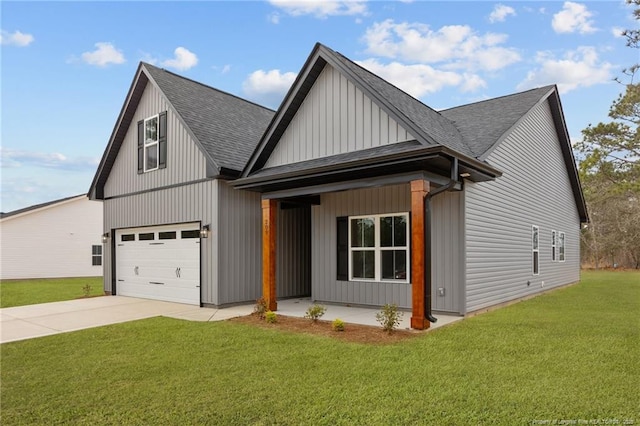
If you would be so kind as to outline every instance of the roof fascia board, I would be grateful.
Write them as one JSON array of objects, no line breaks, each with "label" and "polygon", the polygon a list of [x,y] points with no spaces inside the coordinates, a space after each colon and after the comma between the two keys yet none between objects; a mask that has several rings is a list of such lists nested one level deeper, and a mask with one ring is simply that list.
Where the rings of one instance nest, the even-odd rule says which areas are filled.
[{"label": "roof fascia board", "polygon": [[[97,198],[97,186],[105,170],[104,168],[107,160],[114,148],[114,144],[118,131],[122,124],[126,111],[129,109],[134,92],[138,89],[138,85],[142,84],[146,85],[148,81],[146,74],[144,76],[147,80],[147,81],[141,82],[142,70],[142,61],[137,69],[122,107],[111,134],[107,147],[103,153],[102,157],[87,194],[92,200]],[[137,102],[135,106],[137,109]]]},{"label": "roof fascia board", "polygon": [[88,199],[86,194],[82,194],[77,196],[63,199],[59,201],[54,201],[49,203],[44,206],[25,211],[20,213],[14,214],[10,212],[5,213],[6,216],[0,219],[1,222],[3,222],[22,217],[32,214],[48,210],[49,209],[67,204],[84,199]]},{"label": "roof fascia board", "polygon": [[590,222],[578,171],[569,136],[559,95],[556,89],[553,93],[553,103],[550,99],[550,107],[554,120],[557,133],[561,140],[561,147],[569,178],[571,183],[576,204],[579,214],[581,222],[584,223]]},{"label": "roof fascia board", "polygon": [[481,161],[485,161],[494,151],[512,132],[515,129],[519,126],[534,108],[545,102],[550,95],[554,92],[554,89],[551,89],[545,94],[525,113],[497,139],[495,143],[493,143],[489,149],[488,149],[477,158]]},{"label": "roof fascia board", "polygon": [[[298,94],[301,94],[301,90],[316,62],[319,58],[320,43],[316,43],[311,53],[303,65],[301,71],[298,75],[285,96],[283,101],[276,112],[261,139],[256,149],[252,154],[241,175],[244,178],[254,171],[254,167],[258,161],[263,157],[263,153],[268,147],[273,136],[280,123],[292,107],[292,104]],[[305,91],[304,97],[313,86],[312,83]],[[295,111],[291,116],[295,115]],[[266,158],[263,162],[266,163]]]},{"label": "roof fascia board", "polygon": [[[220,173],[221,168],[213,158],[209,154],[203,147],[201,143],[187,124],[182,116],[164,92],[160,88],[158,84],[149,72],[143,66],[143,69],[149,80],[156,88],[161,94],[167,103],[172,109],[178,118],[178,119],[189,135],[195,143],[198,148],[207,160],[207,175],[214,174],[216,175]],[[209,165],[212,165],[214,169],[213,173],[209,173],[211,172]]]},{"label": "roof fascia board", "polygon": [[[442,176],[427,172],[419,171],[420,172],[405,173],[383,176],[373,179],[369,178],[352,180],[340,182],[276,191],[264,193],[262,197],[265,199],[278,199],[302,196],[312,194],[319,194],[335,192],[353,189],[362,189],[388,185],[406,183],[412,180],[419,180],[417,179],[427,180],[440,186],[449,183],[449,179]],[[462,186],[458,183],[458,189]]]}]

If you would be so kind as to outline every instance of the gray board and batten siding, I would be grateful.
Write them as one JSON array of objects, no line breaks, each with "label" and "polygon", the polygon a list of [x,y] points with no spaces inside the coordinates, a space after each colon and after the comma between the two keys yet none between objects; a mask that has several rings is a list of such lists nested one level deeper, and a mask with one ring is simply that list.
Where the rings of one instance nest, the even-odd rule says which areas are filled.
[{"label": "gray board and batten siding", "polygon": [[411,135],[382,109],[336,69],[327,64],[323,70],[278,142],[264,167],[271,167],[325,157],[413,139]]},{"label": "gray board and batten siding", "polygon": [[[210,238],[202,239],[201,249],[201,302],[206,305],[221,305],[256,300],[261,294],[261,231],[260,198],[258,194],[234,190],[223,180],[207,178],[207,160],[161,92],[153,84],[147,84],[142,95],[104,187],[104,230],[114,235],[113,230],[118,229],[193,222],[211,226]],[[137,174],[137,122],[161,112],[167,110],[167,167],[142,174]],[[112,292],[112,250],[104,250],[104,289]]]},{"label": "gray board and batten siding", "polygon": [[[474,311],[536,293],[547,289],[579,281],[580,243],[580,220],[556,130],[548,101],[544,101],[533,108],[508,135],[488,156],[487,161],[503,172],[502,177],[492,182],[475,183],[467,182],[465,187],[466,276],[467,312]],[[552,261],[551,234],[553,230],[565,233],[566,249],[566,258],[564,262]],[[534,225],[539,227],[539,275],[534,275],[532,269],[532,229]]]},{"label": "gray board and batten siding", "polygon": [[[322,194],[320,206],[312,206],[312,246],[311,277],[312,299],[323,302],[378,306],[388,303],[396,303],[399,307],[407,309],[411,307],[411,283],[344,281],[337,281],[337,261],[336,254],[337,238],[336,219],[341,216],[372,215],[378,214],[410,212],[411,208],[410,184],[400,184],[381,187]],[[446,312],[460,313],[463,305],[463,283],[462,279],[464,264],[462,257],[462,215],[459,209],[463,196],[461,192],[441,193],[433,198],[432,271],[433,284],[432,293],[434,310]],[[439,287],[445,289],[445,296],[437,297],[436,292]]]},{"label": "gray board and batten siding", "polygon": [[[211,229],[209,237],[201,240],[201,301],[203,305],[221,306],[243,302],[254,302],[261,294],[261,215],[259,194],[234,190],[223,180],[211,179],[206,181],[165,189],[104,200],[105,216],[105,229],[110,230],[191,222],[199,222],[203,225],[210,224]],[[105,250],[104,267],[105,279],[105,291],[112,291],[111,250]]]}]

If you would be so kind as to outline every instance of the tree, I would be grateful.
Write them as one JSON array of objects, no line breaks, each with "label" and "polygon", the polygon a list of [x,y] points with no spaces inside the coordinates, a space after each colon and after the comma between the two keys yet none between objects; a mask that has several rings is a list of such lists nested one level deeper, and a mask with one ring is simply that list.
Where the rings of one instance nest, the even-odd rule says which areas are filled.
[{"label": "tree", "polygon": [[[619,79],[615,80],[624,86],[624,90],[612,104],[608,114],[611,121],[589,126],[582,131],[583,139],[576,147],[583,157],[579,165],[579,169],[590,218],[590,222],[582,233],[583,254],[598,268],[602,260],[611,267],[615,264],[640,268],[640,136],[637,131],[640,124],[640,85],[633,80],[640,67],[639,63],[622,71],[628,80],[626,84]],[[628,46],[635,49],[640,48],[640,30],[623,30]],[[636,20],[640,20],[640,0],[627,0],[628,4],[636,5],[633,13]]]}]

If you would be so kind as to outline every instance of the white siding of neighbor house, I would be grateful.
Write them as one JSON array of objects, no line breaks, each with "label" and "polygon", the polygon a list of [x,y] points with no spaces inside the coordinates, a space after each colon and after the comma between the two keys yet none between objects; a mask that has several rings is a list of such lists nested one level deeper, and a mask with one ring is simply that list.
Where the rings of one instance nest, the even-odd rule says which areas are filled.
[{"label": "white siding of neighbor house", "polygon": [[[378,306],[388,303],[394,303],[403,308],[411,308],[411,283],[344,281],[337,281],[337,240],[336,219],[341,216],[410,212],[411,208],[410,184],[401,184],[376,188],[353,190],[321,195],[321,205],[312,207],[312,248],[311,281],[312,299],[318,301]],[[459,312],[462,287],[461,234],[461,223],[462,215],[459,211],[462,195],[455,193],[442,193],[433,199],[432,208],[433,213],[432,224],[432,290],[433,310]],[[436,291],[438,286],[446,288],[445,297],[437,298]]]},{"label": "white siding of neighbor house", "polygon": [[313,159],[370,148],[397,142],[414,139],[409,133],[336,69],[327,64],[313,86],[267,161],[265,167],[270,167]]},{"label": "white siding of neighbor house", "polygon": [[102,266],[92,266],[92,245],[102,245],[102,202],[89,200],[85,197],[78,197],[0,220],[0,279],[44,278],[102,276]]},{"label": "white siding of neighbor house", "polygon": [[[104,197],[110,197],[202,179],[206,177],[206,159],[160,91],[153,84],[148,82],[125,137],[104,187]],[[167,167],[142,174],[137,173],[137,122],[167,110]]]},{"label": "white siding of neighbor house", "polygon": [[[502,171],[504,175],[492,182],[465,184],[466,279],[467,312],[473,311],[533,294],[555,287],[579,281],[580,268],[580,244],[579,240],[580,222],[566,168],[548,103],[544,102],[533,109],[512,132],[487,158],[488,163]],[[565,233],[566,247],[566,262],[551,262],[551,234],[552,230]],[[532,225],[539,226],[539,275],[532,275]]]}]

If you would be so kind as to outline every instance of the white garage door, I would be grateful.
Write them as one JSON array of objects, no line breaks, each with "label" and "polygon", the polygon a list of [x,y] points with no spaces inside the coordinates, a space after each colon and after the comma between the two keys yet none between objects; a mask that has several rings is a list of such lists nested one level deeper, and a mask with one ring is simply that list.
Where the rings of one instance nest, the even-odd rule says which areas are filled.
[{"label": "white garage door", "polygon": [[200,252],[199,223],[116,230],[116,294],[120,295],[200,305]]}]

